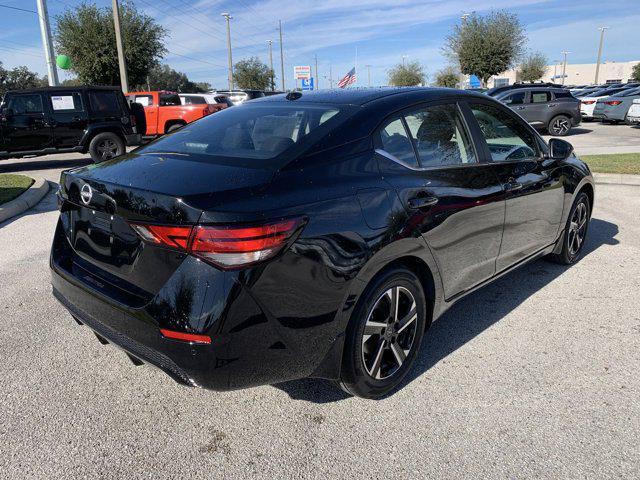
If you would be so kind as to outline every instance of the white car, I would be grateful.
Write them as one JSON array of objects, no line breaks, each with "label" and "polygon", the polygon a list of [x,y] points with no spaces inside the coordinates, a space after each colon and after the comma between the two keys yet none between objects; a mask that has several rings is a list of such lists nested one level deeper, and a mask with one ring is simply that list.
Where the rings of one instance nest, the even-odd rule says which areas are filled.
[{"label": "white car", "polygon": [[640,124],[640,99],[635,99],[629,110],[627,114],[627,121],[632,124]]},{"label": "white car", "polygon": [[200,105],[209,104],[213,105],[220,104],[224,105],[225,107],[232,106],[232,104],[228,96],[222,94],[212,93],[191,94],[185,93],[180,93],[179,96],[183,105]]},{"label": "white car", "polygon": [[599,90],[593,93],[580,98],[581,102],[581,107],[580,105],[582,119],[585,121],[595,120],[593,114],[597,101],[606,97],[616,94],[625,90],[628,88],[636,88],[634,87],[629,87],[625,86],[623,87],[619,87],[607,89]]}]

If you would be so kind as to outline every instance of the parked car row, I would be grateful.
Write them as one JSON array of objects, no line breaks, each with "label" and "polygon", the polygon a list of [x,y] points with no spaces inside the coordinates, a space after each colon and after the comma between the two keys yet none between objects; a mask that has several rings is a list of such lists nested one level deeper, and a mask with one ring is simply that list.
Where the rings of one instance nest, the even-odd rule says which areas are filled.
[{"label": "parked car row", "polygon": [[486,94],[500,100],[518,113],[534,127],[546,129],[550,135],[565,136],[582,121],[598,120],[609,123],[637,123],[636,108],[629,116],[629,112],[636,99],[640,101],[640,83],[619,84],[568,86],[546,83],[517,83],[513,85],[501,86],[488,90]]}]

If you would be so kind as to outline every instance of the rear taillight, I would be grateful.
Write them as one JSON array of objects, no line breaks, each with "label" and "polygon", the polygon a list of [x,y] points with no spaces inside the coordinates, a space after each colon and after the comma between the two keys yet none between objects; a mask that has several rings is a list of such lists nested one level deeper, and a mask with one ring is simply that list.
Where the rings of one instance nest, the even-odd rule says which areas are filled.
[{"label": "rear taillight", "polygon": [[136,119],[135,115],[130,115],[130,122],[131,126],[135,127],[137,122]]},{"label": "rear taillight", "polygon": [[580,102],[583,104],[588,105],[594,104],[596,102],[593,100],[584,100]]},{"label": "rear taillight", "polygon": [[605,104],[609,105],[614,106],[618,105],[622,103],[622,101],[606,101]]},{"label": "rear taillight", "polygon": [[205,335],[188,333],[177,331],[165,329],[160,329],[161,334],[166,338],[192,343],[207,344],[211,344],[211,337]]},{"label": "rear taillight", "polygon": [[302,224],[302,219],[288,219],[282,221],[250,226],[215,225],[181,226],[163,226],[143,224],[131,224],[132,227],[144,241],[183,251],[187,253],[224,269],[239,268],[260,262],[272,257],[281,251],[292,236]]},{"label": "rear taillight", "polygon": [[209,107],[203,109],[203,116],[206,116],[212,113]]}]

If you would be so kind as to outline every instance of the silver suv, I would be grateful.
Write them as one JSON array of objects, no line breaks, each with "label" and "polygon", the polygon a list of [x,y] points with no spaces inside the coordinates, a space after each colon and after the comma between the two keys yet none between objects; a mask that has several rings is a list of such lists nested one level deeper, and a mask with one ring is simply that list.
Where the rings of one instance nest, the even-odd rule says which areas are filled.
[{"label": "silver suv", "polygon": [[521,88],[504,92],[495,97],[507,105],[535,127],[546,129],[551,135],[562,136],[567,135],[573,127],[581,123],[580,100],[576,99],[568,90],[557,88],[533,87],[535,88]]}]

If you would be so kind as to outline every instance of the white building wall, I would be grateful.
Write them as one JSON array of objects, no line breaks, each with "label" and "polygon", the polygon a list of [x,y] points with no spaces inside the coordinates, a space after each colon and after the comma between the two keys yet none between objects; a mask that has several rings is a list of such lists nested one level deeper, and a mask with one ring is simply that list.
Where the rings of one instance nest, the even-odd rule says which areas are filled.
[{"label": "white building wall", "polygon": [[[631,76],[633,66],[640,61],[618,62],[607,61],[601,64],[599,74],[598,83],[604,83],[608,81],[612,83],[615,81],[628,82]],[[566,67],[566,75],[565,84],[571,85],[588,84],[595,83],[595,76],[596,64],[572,64],[568,63]],[[562,83],[562,64],[555,65],[548,65],[546,73],[541,80],[547,82]],[[488,85],[491,89],[497,83],[508,81],[509,86],[516,82],[516,70],[510,70],[489,79]],[[553,79],[554,71],[557,78]]]}]

